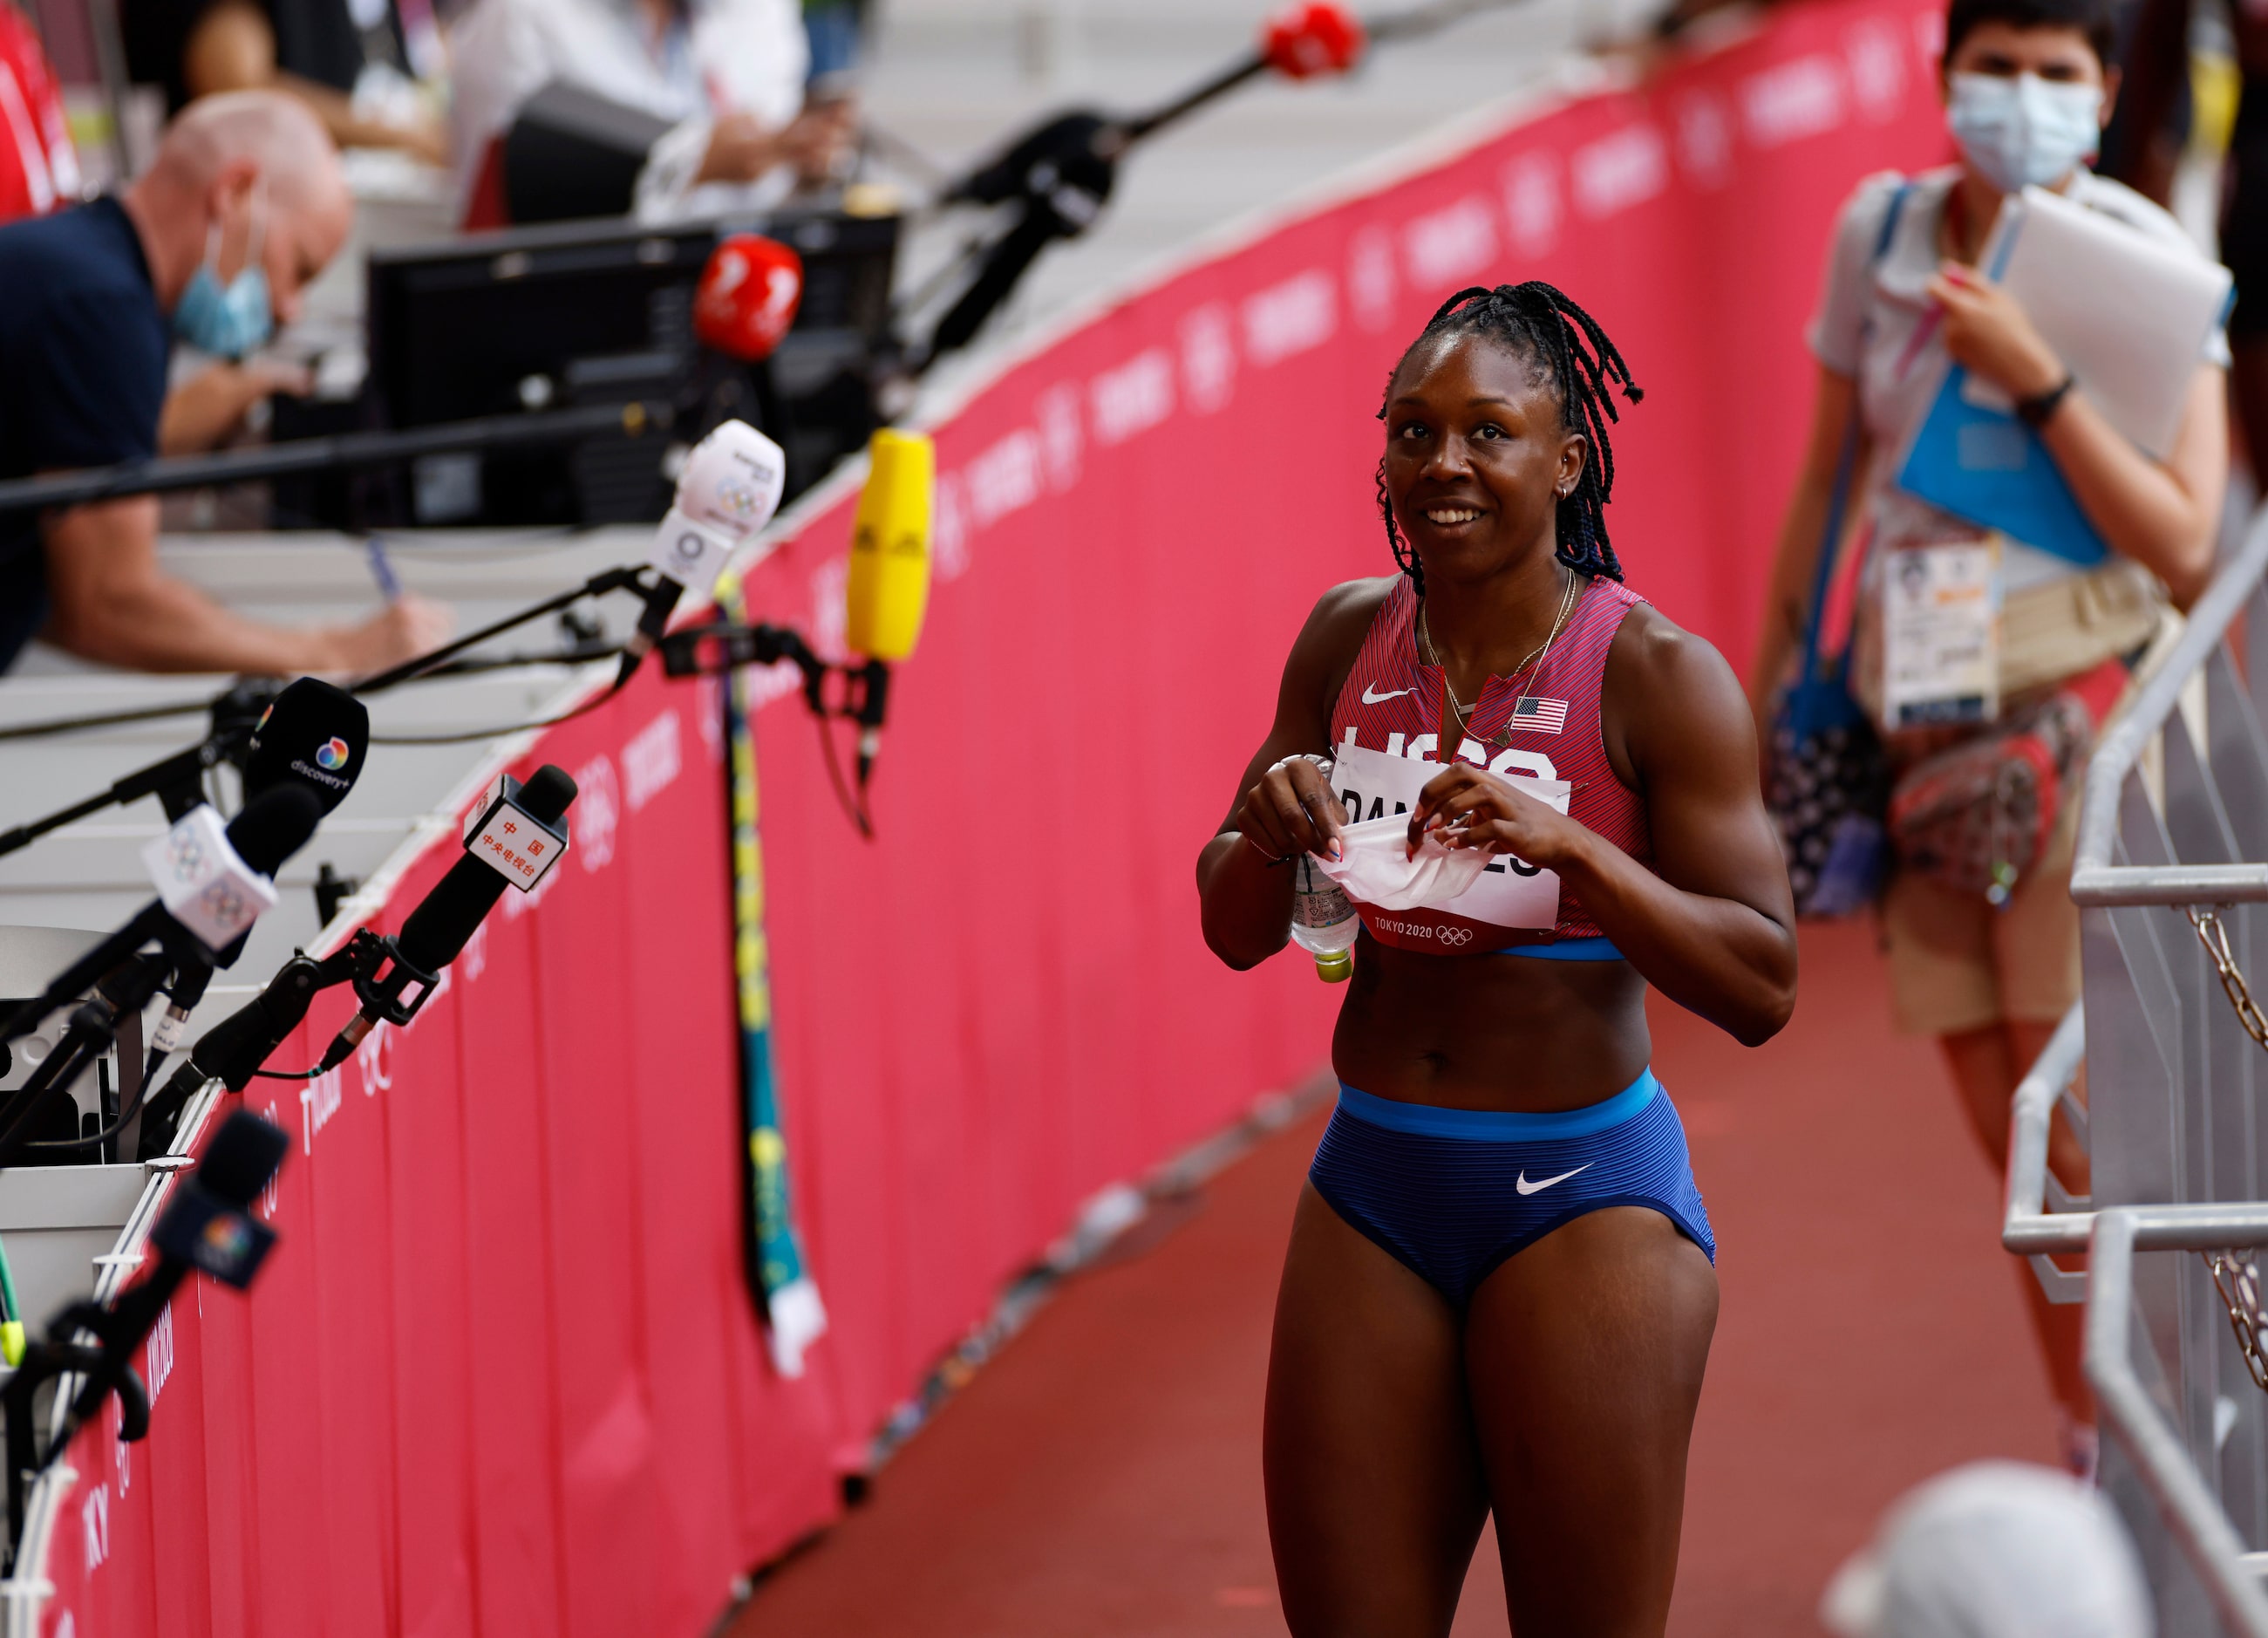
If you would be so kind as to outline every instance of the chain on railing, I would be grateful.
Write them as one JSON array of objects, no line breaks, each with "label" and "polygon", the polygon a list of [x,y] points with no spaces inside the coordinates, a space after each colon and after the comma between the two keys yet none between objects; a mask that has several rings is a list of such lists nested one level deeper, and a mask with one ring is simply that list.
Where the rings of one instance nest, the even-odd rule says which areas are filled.
[{"label": "chain on railing", "polygon": [[2256,1001],[2248,981],[2235,960],[2220,911],[2226,906],[2213,906],[2201,911],[2190,905],[2183,910],[2215,970],[2223,990],[2246,1033],[2258,1045],[2268,1050],[2268,1017]]},{"label": "chain on railing", "polygon": [[2268,1335],[2268,1316],[2263,1313],[2258,1265],[2235,1250],[2198,1253],[2210,1272],[2218,1294],[2228,1312],[2238,1347],[2256,1386],[2268,1392],[2268,1354],[2264,1354],[2263,1335]]}]

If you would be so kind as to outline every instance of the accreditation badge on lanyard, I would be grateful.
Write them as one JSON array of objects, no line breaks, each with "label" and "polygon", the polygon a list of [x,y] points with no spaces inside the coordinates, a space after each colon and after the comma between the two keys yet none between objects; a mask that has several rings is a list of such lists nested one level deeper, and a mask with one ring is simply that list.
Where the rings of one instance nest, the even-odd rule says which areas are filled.
[{"label": "accreditation badge on lanyard", "polygon": [[1891,729],[1989,723],[1999,712],[2001,594],[1998,535],[1902,546],[1885,553],[1881,594],[1885,659],[1883,717]]}]

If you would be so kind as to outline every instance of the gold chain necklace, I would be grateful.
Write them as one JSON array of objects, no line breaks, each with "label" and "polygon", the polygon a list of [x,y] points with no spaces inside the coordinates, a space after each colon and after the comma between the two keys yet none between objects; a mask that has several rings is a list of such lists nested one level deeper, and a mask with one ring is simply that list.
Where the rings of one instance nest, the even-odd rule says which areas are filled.
[{"label": "gold chain necklace", "polygon": [[[1507,719],[1506,734],[1526,701],[1543,665],[1572,611],[1584,577],[1569,572],[1558,611],[1544,642],[1513,670],[1515,676],[1534,665]],[[1421,598],[1416,623],[1416,631],[1423,660],[1441,672],[1445,692],[1462,733],[1480,704],[1478,698],[1471,707],[1462,705],[1456,697],[1447,670],[1432,642],[1426,624],[1425,607]]]}]

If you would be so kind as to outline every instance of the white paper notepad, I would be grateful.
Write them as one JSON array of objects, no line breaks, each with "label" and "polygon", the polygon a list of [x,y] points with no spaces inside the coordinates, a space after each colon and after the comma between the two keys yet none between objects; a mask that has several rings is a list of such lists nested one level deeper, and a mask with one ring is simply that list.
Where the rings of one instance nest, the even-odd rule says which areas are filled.
[{"label": "white paper notepad", "polygon": [[[2103,415],[2146,453],[2161,458],[2172,446],[2194,373],[2228,308],[2233,276],[2196,252],[2157,242],[2121,221],[2039,188],[2030,188],[2005,205],[1981,262],[2021,305]],[[1970,401],[2004,410],[2007,401],[1972,384]]]}]

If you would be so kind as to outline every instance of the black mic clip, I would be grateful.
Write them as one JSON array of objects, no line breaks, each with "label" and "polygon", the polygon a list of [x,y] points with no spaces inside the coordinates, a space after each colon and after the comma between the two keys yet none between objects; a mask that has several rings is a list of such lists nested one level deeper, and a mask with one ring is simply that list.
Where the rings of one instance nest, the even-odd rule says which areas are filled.
[{"label": "black mic clip", "polygon": [[[666,674],[674,678],[727,672],[747,665],[795,664],[802,678],[802,696],[818,727],[829,776],[847,815],[863,837],[872,840],[874,829],[864,801],[885,719],[891,677],[887,663],[873,658],[858,667],[827,662],[792,629],[761,623],[750,625],[718,623],[683,629],[665,638],[660,646]],[[858,727],[854,792],[843,781],[830,721],[846,719]],[[829,702],[826,682],[833,674],[843,677],[840,700]]]},{"label": "black mic clip", "polygon": [[427,971],[404,957],[394,937],[364,933],[357,936],[368,938],[351,982],[362,1007],[334,1041],[317,1066],[317,1074],[328,1071],[344,1061],[380,1022],[401,1028],[411,1022],[439,985],[439,973]]},{"label": "black mic clip", "polygon": [[60,1310],[49,1322],[46,1337],[28,1339],[0,1398],[4,1402],[10,1565],[22,1541],[26,1488],[63,1447],[60,1439],[40,1450],[35,1397],[47,1383],[70,1375],[79,1377],[88,1389],[117,1395],[120,1405],[119,1439],[127,1443],[146,1437],[150,1423],[150,1400],[140,1377],[129,1362],[133,1339],[119,1337],[113,1310],[91,1300],[80,1300]]},{"label": "black mic clip", "polygon": [[664,638],[659,645],[666,675],[673,678],[725,673],[747,665],[775,665],[785,660],[795,665],[801,675],[804,697],[814,713],[822,717],[832,714],[825,701],[825,681],[831,668],[794,629],[762,623],[744,626],[721,622],[686,628]]},{"label": "black mic clip", "polygon": [[859,727],[856,757],[856,779],[862,796],[868,786],[879,746],[880,731],[886,722],[891,673],[887,661],[870,658],[862,668],[845,673],[850,693],[843,710]]},{"label": "black mic clip", "polygon": [[[168,1152],[189,1101],[210,1081],[217,1080],[232,1093],[241,1093],[287,1037],[305,1019],[316,994],[351,982],[359,993],[393,986],[392,974],[380,984],[379,972],[394,955],[393,940],[359,927],[344,945],[320,961],[298,949],[253,1000],[207,1030],[171,1078],[143,1103],[137,1157],[144,1162]],[[404,988],[415,974],[405,970],[401,981]],[[407,1008],[413,1015],[423,996]]]}]

